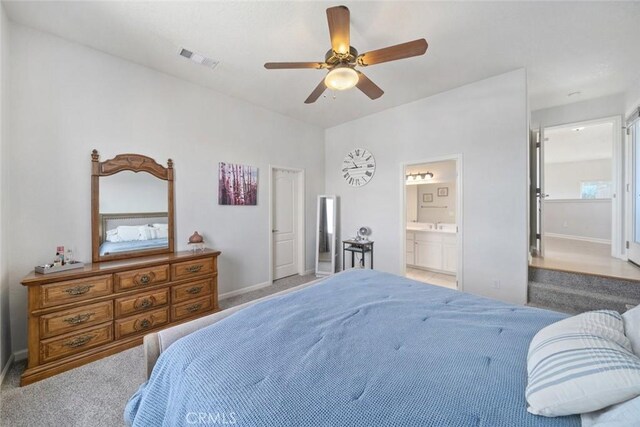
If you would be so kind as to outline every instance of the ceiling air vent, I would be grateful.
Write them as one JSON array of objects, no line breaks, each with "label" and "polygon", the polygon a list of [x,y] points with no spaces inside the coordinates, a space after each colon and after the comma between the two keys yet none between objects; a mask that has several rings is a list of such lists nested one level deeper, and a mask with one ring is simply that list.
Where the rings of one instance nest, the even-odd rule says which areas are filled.
[{"label": "ceiling air vent", "polygon": [[179,55],[201,65],[203,65],[213,69],[219,64],[219,62],[198,53],[190,51],[186,49],[182,48],[179,53]]}]

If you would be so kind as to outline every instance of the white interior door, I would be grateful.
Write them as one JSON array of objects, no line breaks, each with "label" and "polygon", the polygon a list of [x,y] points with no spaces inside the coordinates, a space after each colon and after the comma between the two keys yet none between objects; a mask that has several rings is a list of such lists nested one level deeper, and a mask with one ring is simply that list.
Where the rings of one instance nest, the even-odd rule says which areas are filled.
[{"label": "white interior door", "polygon": [[631,236],[629,240],[628,259],[633,262],[640,265],[640,136],[639,131],[640,125],[640,121],[636,120],[631,127],[631,134],[629,139],[631,146],[631,196]]},{"label": "white interior door", "polygon": [[540,164],[538,139],[539,135],[539,130],[530,130],[529,139],[529,169],[530,175],[529,180],[529,196],[530,222],[529,220],[530,233],[529,242],[531,255],[537,256],[540,254],[539,225],[539,180],[538,180]]},{"label": "white interior door", "polygon": [[273,204],[272,226],[273,248],[273,280],[293,275],[298,273],[298,228],[297,224],[298,194],[298,173],[294,171],[274,169],[272,174]]},{"label": "white interior door", "polygon": [[545,200],[548,195],[545,192],[545,163],[545,157],[544,153],[545,143],[544,128],[540,127],[538,135],[539,144],[538,151],[539,160],[538,161],[539,168],[538,168],[539,198],[538,196],[539,204],[538,218],[539,238],[539,252],[541,257],[545,257],[545,245],[544,230],[545,222],[544,220]]}]

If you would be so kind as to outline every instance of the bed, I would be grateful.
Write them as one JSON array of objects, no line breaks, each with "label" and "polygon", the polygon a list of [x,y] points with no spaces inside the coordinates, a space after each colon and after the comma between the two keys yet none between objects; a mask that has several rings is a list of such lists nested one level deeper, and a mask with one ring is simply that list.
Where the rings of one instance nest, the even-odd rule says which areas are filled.
[{"label": "bed", "polygon": [[528,414],[524,394],[526,382],[526,355],[529,342],[538,330],[565,317],[559,313],[508,304],[414,281],[394,275],[368,270],[352,270],[145,337],[145,347],[151,375],[126,405],[125,419],[130,426],[186,425],[195,422],[225,422],[246,426],[335,426],[340,425],[461,426],[509,427],[516,426],[580,426],[579,416],[548,418]]},{"label": "bed", "polygon": [[117,242],[103,242],[100,247],[100,255],[105,255],[124,252],[157,248],[166,247],[168,246],[168,238],[161,238],[159,239],[143,240],[139,241]]},{"label": "bed", "polygon": [[102,256],[112,254],[135,251],[168,247],[168,237],[157,238],[141,240],[117,241],[117,242],[108,241],[106,233],[110,230],[115,230],[120,226],[142,226],[157,223],[168,224],[168,214],[165,212],[145,212],[143,213],[101,213],[99,216],[99,235],[100,243],[99,254]]}]

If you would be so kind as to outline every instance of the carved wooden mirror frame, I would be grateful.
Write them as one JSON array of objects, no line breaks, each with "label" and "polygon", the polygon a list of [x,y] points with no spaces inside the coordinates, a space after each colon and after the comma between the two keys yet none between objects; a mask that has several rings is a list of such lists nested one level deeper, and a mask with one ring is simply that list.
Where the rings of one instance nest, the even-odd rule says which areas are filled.
[{"label": "carved wooden mirror frame", "polygon": [[[94,149],[91,155],[92,165],[91,188],[92,244],[92,262],[96,262],[125,259],[174,252],[174,233],[175,229],[174,220],[174,180],[173,161],[169,158],[166,168],[159,164],[152,158],[137,154],[120,154],[111,159],[100,163],[98,151]],[[99,178],[103,176],[109,176],[122,171],[145,172],[168,182],[168,203],[167,207],[168,223],[168,246],[164,248],[142,250],[104,255],[100,255],[100,235]]]}]

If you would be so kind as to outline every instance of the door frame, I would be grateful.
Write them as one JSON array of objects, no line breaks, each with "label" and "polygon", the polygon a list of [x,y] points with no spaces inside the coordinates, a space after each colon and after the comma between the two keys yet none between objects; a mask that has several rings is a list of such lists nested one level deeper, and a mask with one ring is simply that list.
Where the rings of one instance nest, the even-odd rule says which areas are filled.
[{"label": "door frame", "polygon": [[409,166],[425,164],[451,160],[456,161],[456,215],[457,237],[457,268],[456,275],[457,289],[464,292],[463,260],[464,225],[463,216],[463,154],[456,154],[434,157],[421,160],[414,160],[400,164],[400,206],[401,224],[399,232],[401,245],[400,270],[402,276],[406,276],[406,229],[407,225],[406,204],[406,170]]},{"label": "door frame", "polygon": [[273,176],[275,170],[283,170],[296,173],[297,179],[297,252],[298,274],[303,275],[306,273],[306,269],[305,260],[306,256],[305,217],[305,170],[300,168],[287,167],[274,165],[269,164],[269,177],[268,218],[268,264],[269,268],[268,279],[269,284],[272,284],[274,279],[273,250],[273,206],[274,195]]},{"label": "door frame", "polygon": [[[618,115],[583,121],[571,122],[550,126],[541,125],[542,133],[541,142],[541,146],[545,145],[544,136],[546,131],[560,128],[575,127],[583,127],[606,123],[613,123],[612,146],[612,186],[614,193],[612,200],[611,246],[611,256],[620,259],[627,260],[627,251],[623,244],[627,237],[625,229],[626,219],[625,204],[625,184],[627,180],[625,152],[622,135],[622,116]],[[545,163],[543,157],[541,160],[543,171]],[[544,230],[541,230],[541,238],[544,239]],[[541,203],[544,204],[544,198]]]},{"label": "door frame", "polygon": [[633,262],[629,257],[630,244],[634,241],[634,227],[633,223],[634,219],[634,213],[633,200],[635,192],[634,184],[633,167],[634,160],[633,151],[633,126],[637,126],[635,121],[629,123],[625,123],[624,143],[625,163],[625,193],[624,207],[625,217],[625,255],[624,260]]}]

